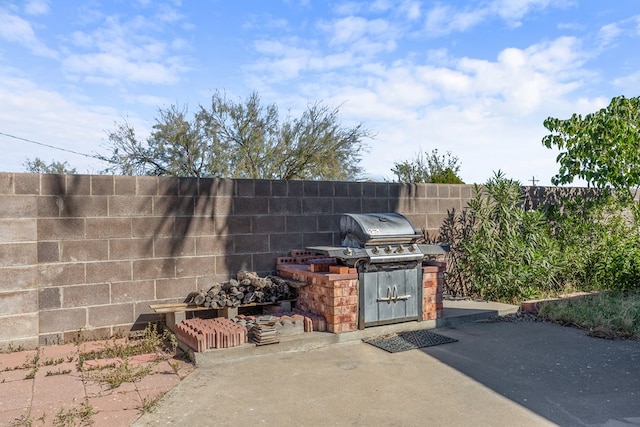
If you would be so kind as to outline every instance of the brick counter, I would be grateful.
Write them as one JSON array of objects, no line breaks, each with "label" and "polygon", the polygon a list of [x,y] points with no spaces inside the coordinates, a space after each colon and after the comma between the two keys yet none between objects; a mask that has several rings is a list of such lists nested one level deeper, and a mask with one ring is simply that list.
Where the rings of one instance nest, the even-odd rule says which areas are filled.
[{"label": "brick counter", "polygon": [[[308,265],[290,264],[279,264],[277,268],[278,274],[282,277],[308,283],[310,285],[298,288],[298,296],[296,307],[302,310],[324,316],[328,331],[335,333],[354,331],[358,329],[358,288],[359,282],[357,273],[341,274],[308,271]],[[443,315],[443,302],[442,298],[445,263],[425,262],[422,268],[423,274],[423,289],[422,320],[433,320]]]},{"label": "brick counter", "polygon": [[358,273],[344,274],[338,274],[307,271],[308,265],[286,264],[279,264],[277,268],[278,274],[282,277],[309,283],[309,285],[298,289],[298,296],[296,307],[302,310],[324,316],[328,331],[335,333],[358,330]]}]

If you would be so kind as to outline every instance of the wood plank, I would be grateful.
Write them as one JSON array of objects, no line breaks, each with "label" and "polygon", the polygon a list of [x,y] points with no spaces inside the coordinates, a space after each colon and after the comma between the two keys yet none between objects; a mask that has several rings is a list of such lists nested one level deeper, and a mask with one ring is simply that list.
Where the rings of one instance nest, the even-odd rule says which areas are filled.
[{"label": "wood plank", "polygon": [[[168,313],[186,311],[197,311],[216,310],[220,310],[224,308],[215,309],[208,307],[204,307],[192,305],[185,303],[169,303],[167,304],[150,304],[149,306],[154,312],[159,313]],[[237,307],[250,307],[272,305],[276,305],[282,302],[292,302],[297,300],[295,299],[288,299],[284,300],[280,300],[275,302],[255,303],[242,304]]]}]

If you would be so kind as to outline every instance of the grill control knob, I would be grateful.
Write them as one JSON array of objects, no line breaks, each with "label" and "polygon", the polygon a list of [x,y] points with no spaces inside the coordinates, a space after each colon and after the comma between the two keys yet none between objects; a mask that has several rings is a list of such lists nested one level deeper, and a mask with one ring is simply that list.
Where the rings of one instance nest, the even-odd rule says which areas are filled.
[{"label": "grill control knob", "polygon": [[379,246],[375,246],[372,250],[373,254],[379,254],[380,250]]},{"label": "grill control knob", "polygon": [[396,251],[398,253],[402,253],[404,252],[404,248],[403,245],[399,245]]},{"label": "grill control knob", "polygon": [[416,245],[413,244],[409,246],[409,251],[411,252],[415,252],[417,248],[416,249]]},{"label": "grill control knob", "polygon": [[389,244],[385,249],[385,251],[384,249],[385,253],[390,253],[392,252],[392,248]]},{"label": "grill control knob", "polygon": [[346,248],[343,252],[345,255],[350,256],[354,253],[353,252],[351,248]]}]

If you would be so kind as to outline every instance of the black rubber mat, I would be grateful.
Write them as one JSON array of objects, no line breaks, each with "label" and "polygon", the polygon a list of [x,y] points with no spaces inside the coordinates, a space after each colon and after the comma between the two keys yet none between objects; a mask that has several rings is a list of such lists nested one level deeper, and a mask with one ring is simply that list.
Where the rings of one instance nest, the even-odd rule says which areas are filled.
[{"label": "black rubber mat", "polygon": [[412,331],[389,335],[376,337],[362,340],[367,343],[392,353],[432,346],[449,343],[456,342],[457,340],[425,330]]}]

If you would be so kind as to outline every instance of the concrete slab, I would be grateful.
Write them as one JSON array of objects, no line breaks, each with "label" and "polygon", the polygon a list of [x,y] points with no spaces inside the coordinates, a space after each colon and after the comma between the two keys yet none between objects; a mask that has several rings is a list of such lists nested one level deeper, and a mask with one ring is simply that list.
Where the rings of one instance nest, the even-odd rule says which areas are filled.
[{"label": "concrete slab", "polygon": [[358,341],[368,338],[395,333],[425,329],[431,329],[451,326],[468,322],[492,318],[518,312],[519,307],[501,303],[467,300],[446,300],[444,304],[444,317],[436,320],[408,322],[367,328],[362,330],[334,334],[329,332],[315,332],[292,336],[282,336],[278,344],[260,346],[250,343],[236,347],[224,349],[214,349],[203,352],[194,352],[183,346],[184,350],[190,353],[191,358],[199,368],[224,363],[233,360],[255,357],[273,353],[282,353],[311,350],[334,344]]},{"label": "concrete slab", "polygon": [[[434,425],[443,426],[476,425],[505,426],[521,425],[532,426],[558,425],[567,426],[640,426],[640,341],[604,340],[587,336],[584,331],[543,322],[462,322],[461,314],[470,315],[467,319],[512,308],[472,302],[456,302],[449,313],[456,314],[447,327],[436,328],[436,332],[459,340],[454,343],[391,354],[360,341],[361,336],[380,331],[361,331],[339,339],[311,336],[305,344],[290,344],[288,351],[277,351],[278,344],[269,352],[256,353],[245,349],[242,357],[228,358],[201,366],[164,397],[153,412],[143,416],[132,425],[140,427],[163,424],[226,426],[236,425],[319,426],[395,425],[400,426]],[[412,323],[384,328],[415,328]],[[487,309],[485,314],[477,312],[478,304]],[[206,411],[208,417],[203,416],[202,408],[216,408]]]}]

